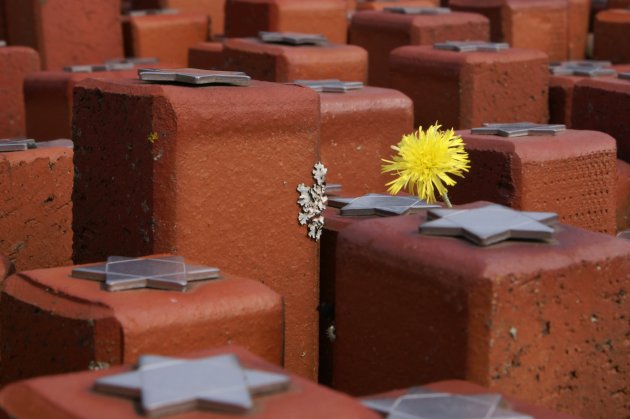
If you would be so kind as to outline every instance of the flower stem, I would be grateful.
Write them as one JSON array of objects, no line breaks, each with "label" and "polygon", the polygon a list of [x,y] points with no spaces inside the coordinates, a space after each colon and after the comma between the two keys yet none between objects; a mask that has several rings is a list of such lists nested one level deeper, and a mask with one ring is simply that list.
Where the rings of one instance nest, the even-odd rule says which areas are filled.
[{"label": "flower stem", "polygon": [[452,205],[448,197],[448,194],[445,192],[442,196],[443,201],[445,202],[448,208],[452,208]]}]

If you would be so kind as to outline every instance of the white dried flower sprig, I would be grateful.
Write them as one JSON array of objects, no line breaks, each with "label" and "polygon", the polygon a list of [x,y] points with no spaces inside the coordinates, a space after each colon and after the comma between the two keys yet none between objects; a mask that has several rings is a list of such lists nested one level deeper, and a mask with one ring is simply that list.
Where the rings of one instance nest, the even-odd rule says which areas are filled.
[{"label": "white dried flower sprig", "polygon": [[297,186],[297,190],[300,194],[297,202],[301,207],[301,211],[298,217],[298,221],[300,225],[307,225],[308,229],[308,237],[316,241],[320,240],[324,224],[323,210],[325,210],[328,198],[325,193],[326,189],[326,180],[327,168],[319,161],[314,167],[312,172],[315,183],[311,188],[302,183]]}]

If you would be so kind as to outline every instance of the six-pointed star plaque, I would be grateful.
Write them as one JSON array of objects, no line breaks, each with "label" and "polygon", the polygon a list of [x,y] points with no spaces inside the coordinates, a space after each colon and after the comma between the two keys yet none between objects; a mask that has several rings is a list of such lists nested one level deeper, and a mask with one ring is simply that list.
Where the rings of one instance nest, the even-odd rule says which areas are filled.
[{"label": "six-pointed star plaque", "polygon": [[355,216],[374,215],[385,216],[409,214],[430,208],[439,208],[439,205],[428,204],[424,201],[412,196],[396,196],[377,194],[368,194],[363,196],[354,198],[334,197],[329,197],[328,206],[340,208],[340,215],[345,216]]},{"label": "six-pointed star plaque", "polygon": [[138,70],[139,78],[144,81],[155,82],[164,82],[177,83],[189,85],[211,85],[216,84],[238,86],[249,86],[251,82],[251,78],[246,74],[242,72],[232,71],[228,71],[206,70],[190,68],[170,69],[144,68]]},{"label": "six-pointed star plaque", "polygon": [[447,7],[385,7],[384,10],[386,12],[402,14],[411,15],[431,15],[446,14],[451,13],[451,9]]},{"label": "six-pointed star plaque", "polygon": [[328,79],[326,80],[296,80],[292,83],[298,85],[305,87],[308,87],[318,92],[329,93],[344,93],[349,91],[362,89],[364,87],[363,83],[359,81],[349,82],[344,82],[337,79]]},{"label": "six-pointed star plaque", "polygon": [[290,384],[290,379],[287,375],[243,368],[235,355],[228,354],[192,360],[149,355],[140,357],[139,365],[136,371],[103,377],[96,380],[93,388],[100,392],[129,397],[139,397],[143,412],[150,416],[159,416],[199,409],[233,413],[246,413],[253,408],[252,396],[259,396],[287,390]]},{"label": "six-pointed star plaque", "polygon": [[626,80],[630,80],[630,72],[624,72],[626,73],[622,73],[618,74],[618,78]]},{"label": "six-pointed star plaque", "polygon": [[277,43],[295,46],[307,45],[318,46],[324,46],[328,44],[328,41],[326,37],[320,34],[313,34],[290,32],[277,32],[261,31],[259,34],[259,39],[265,43]]},{"label": "six-pointed star plaque", "polygon": [[141,288],[151,288],[184,291],[187,287],[189,282],[202,280],[215,279],[219,277],[220,272],[218,268],[185,264],[183,257],[170,256],[147,258],[130,258],[114,256],[108,258],[108,262],[103,264],[73,268],[71,275],[76,278],[104,281],[105,288],[109,291],[117,291]]},{"label": "six-pointed star plaque", "polygon": [[496,52],[509,49],[509,43],[496,43],[481,41],[448,41],[434,44],[434,49],[445,50],[460,52]]},{"label": "six-pointed star plaque", "polygon": [[495,135],[505,137],[512,137],[554,135],[566,131],[566,126],[562,124],[538,124],[527,122],[520,122],[518,123],[484,123],[482,127],[471,129],[471,134],[484,135]]},{"label": "six-pointed star plaque", "polygon": [[367,399],[361,401],[367,407],[385,415],[387,419],[502,419],[534,419],[530,416],[515,412],[501,406],[502,396],[497,394],[460,395],[436,392],[421,388],[412,388],[404,395],[397,398]]},{"label": "six-pointed star plaque", "polygon": [[615,70],[611,68],[612,63],[609,61],[583,60],[581,61],[567,61],[550,64],[550,71],[553,75],[570,76],[596,77],[600,76],[617,74]]},{"label": "six-pointed star plaque", "polygon": [[36,142],[32,139],[0,139],[0,152],[23,151],[29,149],[33,149],[37,147]]},{"label": "six-pointed star plaque", "polygon": [[433,209],[428,211],[427,216],[428,221],[419,227],[420,232],[428,235],[451,236],[462,236],[478,245],[485,246],[493,244],[509,239],[548,240],[553,236],[554,228],[548,225],[557,220],[557,214],[544,212],[523,212],[499,205],[494,204],[483,207],[471,209]]}]

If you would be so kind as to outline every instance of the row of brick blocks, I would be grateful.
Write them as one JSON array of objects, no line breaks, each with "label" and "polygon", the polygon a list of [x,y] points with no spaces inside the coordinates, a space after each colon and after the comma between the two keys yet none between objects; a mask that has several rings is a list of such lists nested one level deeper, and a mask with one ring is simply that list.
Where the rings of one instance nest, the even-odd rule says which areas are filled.
[{"label": "row of brick blocks", "polygon": [[[83,0],[50,0],[43,2],[36,0],[3,0],[0,4],[0,39],[6,38],[12,45],[32,46],[41,53],[44,69],[55,70],[74,64],[92,64],[131,53],[137,56],[158,55],[166,61],[181,64],[185,61],[184,51],[194,43],[204,41],[213,34],[225,34],[228,38],[256,36],[261,30],[321,33],[334,43],[350,42],[376,50],[369,68],[376,74],[369,81],[381,83],[382,71],[373,71],[383,65],[383,54],[399,45],[432,43],[440,40],[446,30],[454,40],[463,35],[509,43],[518,48],[542,49],[552,60],[583,59],[586,49],[590,5],[588,0],[505,0],[488,3],[469,0],[451,0],[447,3],[455,13],[451,15],[413,16],[364,11],[395,5],[390,2],[375,2],[361,3],[349,26],[346,16],[348,8],[345,0],[227,0],[136,0],[130,8],[172,8],[184,14],[125,16],[120,26],[121,1],[91,2]],[[627,10],[617,9],[600,13],[595,20],[595,57],[627,62],[630,58],[630,48],[623,41],[627,36],[630,14]],[[436,0],[415,0],[395,3],[396,6],[437,6]],[[462,34],[462,27],[484,26],[485,31]],[[609,7],[627,7],[623,0],[609,3]]]}]

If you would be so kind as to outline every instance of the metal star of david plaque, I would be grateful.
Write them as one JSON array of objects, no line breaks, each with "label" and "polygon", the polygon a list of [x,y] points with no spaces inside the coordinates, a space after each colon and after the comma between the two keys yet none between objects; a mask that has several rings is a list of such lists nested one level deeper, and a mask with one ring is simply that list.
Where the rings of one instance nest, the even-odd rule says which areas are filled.
[{"label": "metal star of david plaque", "polygon": [[0,40],[0,47],[5,47],[7,46],[6,41]]},{"label": "metal star of david plaque", "polygon": [[611,68],[611,61],[583,60],[581,61],[568,61],[553,63],[549,66],[551,74],[563,76],[572,76],[595,77],[607,75],[613,75],[617,72]]},{"label": "metal star of david plaque", "polygon": [[358,81],[348,82],[344,82],[337,79],[329,79],[325,80],[297,80],[292,83],[295,84],[313,89],[318,92],[329,93],[344,93],[350,91],[363,89],[364,85],[362,82]]},{"label": "metal star of david plaque", "polygon": [[217,279],[221,273],[218,268],[186,264],[183,258],[178,256],[170,256],[147,258],[131,258],[114,256],[108,258],[107,263],[97,265],[74,268],[71,274],[72,277],[83,279],[95,280],[104,282],[105,289],[109,291],[118,291],[142,288],[151,288],[167,290],[185,291],[190,281]]},{"label": "metal star of david plaque", "polygon": [[290,379],[287,375],[243,368],[235,355],[228,354],[191,360],[159,356],[142,356],[136,371],[98,378],[93,387],[97,391],[124,397],[140,398],[140,404],[144,414],[151,416],[159,416],[175,414],[193,410],[204,410],[240,414],[251,412],[254,406],[253,397],[286,391],[290,384]]},{"label": "metal star of david plaque", "polygon": [[115,71],[130,70],[134,68],[134,65],[131,63],[105,63],[107,64],[86,65],[82,65],[68,66],[63,68],[63,71],[71,73],[88,73],[110,71]]},{"label": "metal star of david plaque", "polygon": [[439,205],[428,204],[424,201],[412,196],[397,196],[378,194],[368,194],[363,196],[354,198],[332,197],[328,199],[328,205],[335,208],[340,208],[340,215],[345,216],[365,216],[369,215],[384,216],[393,216],[414,213],[431,208],[440,208]]},{"label": "metal star of david plaque", "polygon": [[164,8],[166,9],[154,9],[136,10],[128,12],[128,16],[135,17],[139,16],[158,15],[171,15],[178,14],[180,10],[176,9]]},{"label": "metal star of david plaque", "polygon": [[363,405],[384,415],[388,419],[526,419],[533,419],[531,416],[512,411],[502,405],[502,396],[497,394],[459,395],[455,394],[435,392],[427,389],[419,388],[412,388],[404,395],[397,398],[369,398],[361,400]]},{"label": "metal star of david plaque", "polygon": [[24,151],[28,149],[33,149],[37,147],[36,142],[32,139],[21,139],[0,139],[0,152]]},{"label": "metal star of david plaque", "polygon": [[74,144],[72,140],[66,139],[56,139],[58,140],[53,140],[41,142],[37,142],[35,147],[39,149],[44,148],[49,148],[58,147],[74,149]]},{"label": "metal star of david plaque", "polygon": [[557,221],[557,214],[545,212],[531,212],[519,211],[499,205],[489,205],[484,207],[472,209],[434,209],[428,210],[427,221],[418,228],[421,234],[441,236],[462,237],[480,246],[486,246],[510,239],[543,240],[551,239],[555,229],[549,225]]},{"label": "metal star of david plaque", "polygon": [[481,41],[448,41],[446,42],[433,44],[435,49],[462,52],[497,52],[502,50],[506,50],[510,48],[508,43],[496,43]]},{"label": "metal star of david plaque", "polygon": [[302,183],[297,186],[297,190],[300,195],[297,202],[302,209],[298,216],[298,221],[300,225],[307,225],[308,231],[308,237],[316,241],[320,240],[324,224],[323,210],[325,210],[328,199],[326,195],[326,180],[327,168],[319,161],[312,171],[313,176],[315,183],[311,188]]},{"label": "metal star of david plaque", "polygon": [[122,58],[107,60],[105,64],[131,64],[132,66],[141,65],[149,65],[156,64],[160,61],[155,57],[125,57],[127,58]]},{"label": "metal star of david plaque", "polygon": [[291,32],[275,32],[261,31],[259,34],[259,38],[262,42],[269,43],[277,43],[295,46],[311,45],[314,46],[324,46],[328,44],[328,41],[326,37],[320,34],[311,34]]},{"label": "metal star of david plaque", "polygon": [[251,82],[251,78],[246,74],[242,72],[228,71],[206,70],[189,68],[173,69],[165,69],[146,68],[138,70],[139,78],[144,81],[178,83],[189,85],[211,85],[216,84],[238,86],[249,86]]},{"label": "metal star of david plaque", "polygon": [[618,78],[626,80],[630,80],[630,72],[626,72],[624,73],[620,73],[618,74]]},{"label": "metal star of david plaque", "polygon": [[387,12],[400,14],[413,15],[435,15],[446,14],[451,13],[451,9],[447,7],[385,7],[383,11]]},{"label": "metal star of david plaque", "polygon": [[505,137],[540,136],[545,135],[553,136],[559,133],[566,131],[566,126],[562,124],[538,124],[526,122],[519,123],[484,123],[482,127],[474,128],[471,130],[471,134],[483,135],[495,135]]}]

